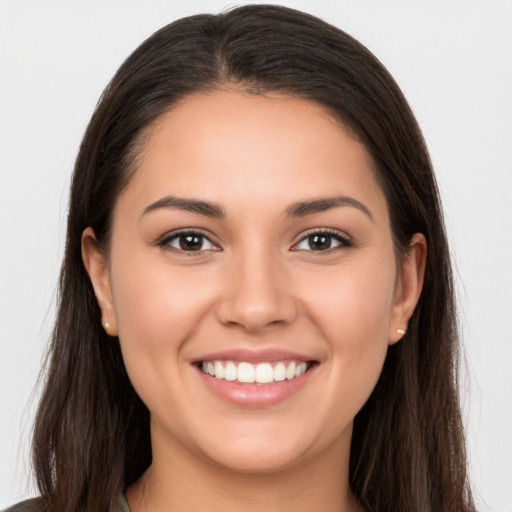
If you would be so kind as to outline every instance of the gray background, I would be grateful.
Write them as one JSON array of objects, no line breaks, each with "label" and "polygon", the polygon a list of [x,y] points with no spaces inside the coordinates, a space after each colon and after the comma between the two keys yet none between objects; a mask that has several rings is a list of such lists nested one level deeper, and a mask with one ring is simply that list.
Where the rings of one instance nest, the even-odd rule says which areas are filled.
[{"label": "gray background", "polygon": [[[319,0],[311,1],[274,1],[320,16],[358,38],[382,60],[402,87],[423,129],[438,176],[456,268],[457,288],[469,377],[465,382],[464,404],[472,477],[482,511],[512,512],[512,230],[512,163],[512,2],[508,0]],[[55,288],[63,246],[69,176],[80,139],[100,93],[120,63],[147,35],[175,18],[199,12],[218,10],[247,2],[193,0],[174,2],[167,0],[89,0],[75,3],[68,0],[0,0],[0,463],[0,508],[35,492],[29,476],[28,446],[37,394],[34,388],[54,314]]]}]

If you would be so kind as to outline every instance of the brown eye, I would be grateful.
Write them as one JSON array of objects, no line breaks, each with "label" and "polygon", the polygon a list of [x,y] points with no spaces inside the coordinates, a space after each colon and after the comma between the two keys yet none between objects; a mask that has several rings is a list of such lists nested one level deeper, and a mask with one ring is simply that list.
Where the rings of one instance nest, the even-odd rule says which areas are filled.
[{"label": "brown eye", "polygon": [[205,235],[195,232],[181,232],[171,236],[162,241],[160,245],[164,247],[168,247],[178,251],[191,252],[199,252],[218,249]]},{"label": "brown eye", "polygon": [[326,250],[331,248],[333,240],[331,235],[321,234],[315,234],[311,235],[307,238],[308,244],[311,250]]},{"label": "brown eye", "polygon": [[181,235],[178,237],[180,249],[188,251],[197,251],[202,249],[203,243],[203,238],[201,235],[191,234],[187,234],[185,235]]},{"label": "brown eye", "polygon": [[294,250],[324,252],[334,249],[349,247],[352,245],[350,241],[339,233],[321,232],[314,232],[301,239],[297,245],[293,248]]}]

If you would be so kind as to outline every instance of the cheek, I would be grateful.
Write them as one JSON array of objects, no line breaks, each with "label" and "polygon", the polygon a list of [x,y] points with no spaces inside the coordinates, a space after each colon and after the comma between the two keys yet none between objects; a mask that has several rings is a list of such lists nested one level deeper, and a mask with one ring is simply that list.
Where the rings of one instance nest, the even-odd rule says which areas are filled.
[{"label": "cheek", "polygon": [[333,350],[340,349],[353,343],[372,345],[379,342],[383,342],[387,344],[389,323],[393,304],[396,271],[393,258],[385,258],[373,260],[368,258],[362,261],[349,262],[331,270],[320,276],[316,275],[315,283],[307,283],[308,288],[316,291],[310,303],[316,317],[316,322],[324,331],[326,338],[330,340]]},{"label": "cheek", "polygon": [[[338,401],[345,408],[343,414],[355,415],[369,397],[380,375],[388,348],[389,324],[393,304],[395,273],[394,258],[387,264],[382,261],[374,265],[358,265],[342,267],[325,279],[323,287],[317,280],[317,291],[326,290],[322,293],[317,293],[315,299],[311,303],[310,316],[327,342],[331,356],[332,371],[330,376],[332,389],[337,389]],[[346,409],[350,403],[350,412]]]},{"label": "cheek", "polygon": [[118,323],[120,337],[131,338],[146,343],[157,343],[161,339],[168,343],[177,335],[186,336],[187,330],[193,329],[198,316],[203,314],[211,299],[211,292],[205,285],[205,276],[200,272],[188,272],[184,269],[176,268],[166,262],[164,258],[144,255],[134,256],[127,261],[119,259],[112,272],[112,284],[116,317]]},{"label": "cheek", "polygon": [[142,388],[157,389],[156,384],[163,379],[168,379],[170,367],[178,368],[182,358],[182,348],[194,333],[204,316],[211,308],[211,287],[204,286],[204,276],[174,269],[161,258],[156,262],[143,254],[126,259],[112,259],[112,287],[119,338],[126,367],[132,381],[140,394],[145,394]]}]

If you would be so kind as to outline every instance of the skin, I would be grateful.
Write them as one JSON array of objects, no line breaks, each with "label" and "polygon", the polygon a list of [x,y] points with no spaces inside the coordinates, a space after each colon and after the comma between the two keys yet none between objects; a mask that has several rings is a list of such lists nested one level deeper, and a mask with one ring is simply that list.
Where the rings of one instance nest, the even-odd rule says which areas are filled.
[{"label": "skin", "polygon": [[[280,95],[251,95],[229,90],[187,97],[149,128],[134,177],[119,198],[114,211],[112,238],[107,256],[98,249],[90,227],[83,234],[83,258],[110,334],[119,336],[125,364],[134,387],[150,410],[153,465],[126,493],[132,512],[170,510],[289,510],[348,511],[357,509],[348,485],[348,463],[353,420],[370,395],[378,379],[389,345],[399,341],[421,292],[426,252],[424,236],[415,234],[403,264],[399,268],[393,246],[386,199],[375,178],[370,159],[363,145],[315,103]],[[294,350],[318,362],[303,389],[281,403],[261,408],[240,407],[223,401],[204,386],[192,362],[204,354],[233,348]],[[168,196],[213,202],[225,210],[225,218],[215,218],[173,207],[161,207],[144,214],[148,206]],[[368,212],[349,204],[301,216],[285,215],[296,202],[343,195],[362,203]],[[165,236],[183,228],[193,228],[208,237],[200,251],[182,251],[176,238],[159,245]],[[312,251],[307,235],[326,228],[350,240],[350,246],[331,238],[331,249]]]}]

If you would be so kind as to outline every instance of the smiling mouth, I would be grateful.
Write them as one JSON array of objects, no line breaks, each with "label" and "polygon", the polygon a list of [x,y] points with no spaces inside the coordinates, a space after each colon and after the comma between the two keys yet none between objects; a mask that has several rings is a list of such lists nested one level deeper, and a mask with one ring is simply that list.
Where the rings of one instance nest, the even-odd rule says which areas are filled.
[{"label": "smiling mouth", "polygon": [[315,363],[314,361],[307,362],[301,361],[264,362],[257,364],[253,364],[242,361],[239,362],[235,361],[213,360],[211,361],[203,361],[198,365],[202,372],[214,378],[236,383],[249,384],[271,384],[280,382],[293,380],[305,374]]}]

